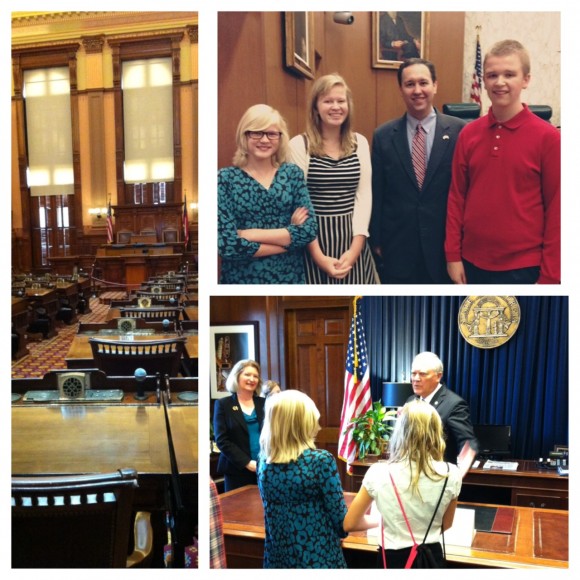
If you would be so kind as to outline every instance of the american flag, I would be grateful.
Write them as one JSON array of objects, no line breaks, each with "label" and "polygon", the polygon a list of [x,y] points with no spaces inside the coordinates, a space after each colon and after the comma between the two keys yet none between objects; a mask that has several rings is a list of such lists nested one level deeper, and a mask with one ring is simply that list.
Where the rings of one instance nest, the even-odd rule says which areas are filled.
[{"label": "american flag", "polygon": [[356,444],[352,438],[350,420],[364,413],[371,408],[372,404],[370,389],[370,380],[365,333],[359,310],[360,295],[353,300],[354,310],[349,339],[345,375],[345,383],[343,405],[342,409],[338,453],[338,457],[347,462],[347,473],[352,473],[351,463],[356,459]]},{"label": "american flag", "polygon": [[482,71],[481,48],[479,36],[478,33],[476,43],[476,52],[475,65],[472,80],[470,97],[472,101],[478,103],[481,108],[482,77]]},{"label": "american flag", "polygon": [[113,230],[112,211],[111,204],[109,200],[107,210],[107,219],[106,223],[107,231],[107,243],[112,243],[113,241]]},{"label": "american flag", "polygon": [[183,216],[182,220],[184,241],[184,248],[187,249],[187,247],[189,239],[189,226],[187,210],[187,204],[186,197],[184,197],[184,203]]}]

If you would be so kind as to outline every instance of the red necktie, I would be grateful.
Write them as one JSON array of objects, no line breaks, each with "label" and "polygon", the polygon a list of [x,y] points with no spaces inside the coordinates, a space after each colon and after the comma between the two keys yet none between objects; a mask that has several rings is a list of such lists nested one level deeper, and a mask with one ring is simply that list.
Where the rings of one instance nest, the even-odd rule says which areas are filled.
[{"label": "red necktie", "polygon": [[418,184],[420,189],[422,188],[426,170],[426,152],[425,131],[419,123],[418,125],[412,143],[412,157],[413,165]]}]

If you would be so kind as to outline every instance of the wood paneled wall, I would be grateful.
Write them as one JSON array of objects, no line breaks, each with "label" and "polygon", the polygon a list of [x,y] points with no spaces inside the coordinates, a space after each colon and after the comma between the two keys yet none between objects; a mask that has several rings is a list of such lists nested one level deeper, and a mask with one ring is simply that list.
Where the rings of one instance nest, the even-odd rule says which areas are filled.
[{"label": "wood paneled wall", "polygon": [[[219,142],[218,161],[219,167],[230,165],[235,149],[235,130],[244,111],[255,103],[267,103],[279,110],[285,116],[291,136],[304,130],[307,98],[312,81],[294,74],[284,67],[284,12],[220,12],[218,16],[218,116]],[[398,87],[395,70],[371,68],[372,17],[370,12],[355,12],[353,25],[334,24],[331,12],[316,12],[314,29],[315,63],[316,76],[336,72],[342,75],[353,91],[355,129],[371,140],[374,129],[381,124],[404,113],[404,109]],[[440,108],[445,102],[460,102],[462,93],[464,36],[464,12],[433,12],[427,14],[427,33],[426,56],[435,63],[438,77],[438,91],[434,105]]]}]

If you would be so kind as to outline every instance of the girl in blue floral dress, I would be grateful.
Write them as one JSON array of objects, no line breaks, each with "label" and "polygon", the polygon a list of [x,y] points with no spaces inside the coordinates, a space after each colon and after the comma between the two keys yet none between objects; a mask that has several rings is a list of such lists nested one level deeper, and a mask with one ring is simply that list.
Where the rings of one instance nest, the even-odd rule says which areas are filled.
[{"label": "girl in blue floral dress", "polygon": [[261,451],[258,466],[258,485],[264,506],[265,522],[264,568],[347,568],[341,546],[341,538],[347,537],[341,525],[347,510],[340,478],[334,458],[328,451],[315,449],[314,439],[320,428],[318,421],[320,415],[313,401],[305,394],[296,390],[285,390],[268,398],[266,404],[266,418],[260,439]]},{"label": "girl in blue floral dress", "polygon": [[218,249],[221,260],[220,283],[238,284],[305,283],[303,259],[304,247],[317,236],[317,224],[302,170],[295,165],[286,163],[288,135],[285,121],[275,109],[266,105],[255,105],[248,109],[240,121],[236,134],[237,150],[231,167],[221,169],[218,174]]}]

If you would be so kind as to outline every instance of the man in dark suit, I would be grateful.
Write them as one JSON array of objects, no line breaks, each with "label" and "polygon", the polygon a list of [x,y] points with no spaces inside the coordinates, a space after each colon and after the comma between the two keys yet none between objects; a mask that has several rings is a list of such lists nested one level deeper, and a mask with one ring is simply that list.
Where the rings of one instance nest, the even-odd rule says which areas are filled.
[{"label": "man in dark suit", "polygon": [[[382,125],[374,133],[372,149],[372,182],[373,204],[370,228],[370,242],[377,260],[381,282],[391,284],[437,284],[450,283],[444,251],[447,200],[451,179],[451,164],[457,137],[465,124],[463,120],[439,113],[432,105],[437,88],[435,67],[431,62],[417,58],[404,61],[398,71],[398,83],[407,111],[402,117]],[[418,131],[424,135],[426,171],[421,185],[414,168],[411,151],[414,136]]]},{"label": "man in dark suit", "polygon": [[445,460],[459,465],[463,475],[468,471],[478,451],[478,444],[471,421],[469,408],[465,400],[442,384],[443,365],[438,356],[430,352],[422,352],[415,357],[412,364],[411,381],[415,395],[408,400],[419,397],[436,408],[443,424],[446,442]]},{"label": "man in dark suit", "polygon": [[409,32],[403,19],[399,16],[397,12],[381,12],[379,20],[379,35],[381,51],[381,58],[385,60],[402,60],[414,57],[419,57],[420,45],[420,39],[414,38]]}]

